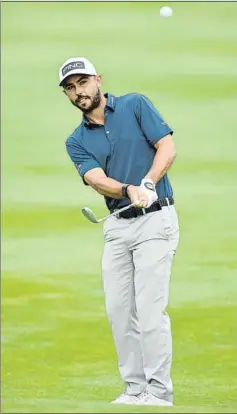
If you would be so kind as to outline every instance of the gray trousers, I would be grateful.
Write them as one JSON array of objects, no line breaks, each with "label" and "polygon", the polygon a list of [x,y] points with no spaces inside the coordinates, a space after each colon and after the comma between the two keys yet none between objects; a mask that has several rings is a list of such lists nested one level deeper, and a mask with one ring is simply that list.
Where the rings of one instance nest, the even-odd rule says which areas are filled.
[{"label": "gray trousers", "polygon": [[107,220],[104,225],[104,235],[105,243],[102,261],[102,273],[107,315],[111,326],[118,357],[118,363],[121,376],[126,385],[127,392],[132,395],[137,395],[145,389],[155,395],[168,401],[173,401],[173,387],[170,375],[172,358],[172,341],[170,320],[166,310],[168,302],[170,277],[172,261],[179,241],[179,227],[177,214],[174,206],[162,207],[162,210],[132,219],[127,219],[112,217]]}]

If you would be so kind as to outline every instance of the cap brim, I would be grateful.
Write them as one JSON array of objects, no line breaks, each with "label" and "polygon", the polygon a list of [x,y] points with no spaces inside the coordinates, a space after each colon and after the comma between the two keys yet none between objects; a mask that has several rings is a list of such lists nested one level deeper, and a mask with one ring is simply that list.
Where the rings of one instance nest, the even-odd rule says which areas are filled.
[{"label": "cap brim", "polygon": [[78,74],[87,76],[96,76],[97,74],[96,72],[92,73],[88,73],[88,71],[86,71],[86,72],[81,69],[77,69],[70,71],[70,73],[67,73],[61,80],[59,84],[59,86],[62,86],[62,84],[66,78],[72,75]]}]

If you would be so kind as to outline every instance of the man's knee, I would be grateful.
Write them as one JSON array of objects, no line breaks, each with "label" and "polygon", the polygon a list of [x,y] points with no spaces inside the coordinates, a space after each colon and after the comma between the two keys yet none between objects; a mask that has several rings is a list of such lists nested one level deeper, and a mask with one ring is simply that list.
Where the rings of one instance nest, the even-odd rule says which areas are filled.
[{"label": "man's knee", "polygon": [[140,328],[142,332],[146,333],[150,332],[154,330],[164,330],[169,329],[169,316],[166,311],[167,302],[166,304],[163,299],[162,301],[151,304],[148,306],[143,303],[141,306],[137,305],[137,309],[138,317]]},{"label": "man's knee", "polygon": [[117,320],[121,320],[121,318],[128,314],[128,310],[123,304],[119,297],[114,297],[113,299],[109,298],[106,301],[106,310],[109,320],[113,322]]}]

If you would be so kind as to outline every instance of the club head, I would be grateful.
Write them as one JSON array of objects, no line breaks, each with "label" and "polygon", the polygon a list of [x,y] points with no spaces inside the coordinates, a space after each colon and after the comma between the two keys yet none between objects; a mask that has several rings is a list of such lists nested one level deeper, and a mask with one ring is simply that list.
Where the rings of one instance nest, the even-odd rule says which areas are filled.
[{"label": "club head", "polygon": [[84,207],[83,209],[82,207],[82,212],[85,217],[91,222],[94,223],[98,223],[98,222],[94,214],[90,208]]}]

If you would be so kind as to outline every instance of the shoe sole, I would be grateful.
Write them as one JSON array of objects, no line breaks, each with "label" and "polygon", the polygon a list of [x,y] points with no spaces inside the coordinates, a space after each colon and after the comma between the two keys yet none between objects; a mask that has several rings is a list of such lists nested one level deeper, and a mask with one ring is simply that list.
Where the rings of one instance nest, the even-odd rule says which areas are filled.
[{"label": "shoe sole", "polygon": [[122,405],[137,405],[137,402],[113,402],[112,400],[111,404]]},{"label": "shoe sole", "polygon": [[171,402],[159,400],[161,401],[156,403],[156,402],[151,403],[147,402],[141,402],[143,401],[139,402],[139,401],[135,404],[139,405],[143,405],[158,406],[165,406],[169,407],[173,406],[173,403]]}]

